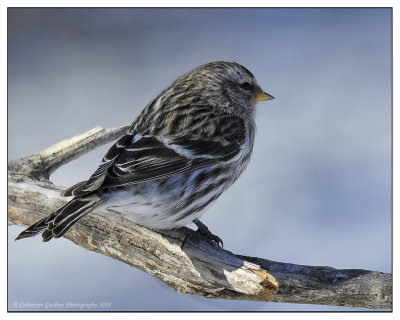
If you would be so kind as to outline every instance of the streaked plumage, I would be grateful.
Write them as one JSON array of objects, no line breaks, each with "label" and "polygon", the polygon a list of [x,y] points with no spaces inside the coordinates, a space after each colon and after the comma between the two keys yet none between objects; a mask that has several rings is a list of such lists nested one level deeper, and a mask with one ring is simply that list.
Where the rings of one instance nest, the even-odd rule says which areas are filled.
[{"label": "streaked plumage", "polygon": [[199,67],[181,76],[148,105],[130,127],[127,133],[114,144],[104,157],[98,168],[89,179],[72,186],[63,192],[63,196],[74,196],[72,200],[57,211],[39,221],[22,232],[16,239],[32,236],[42,231],[43,241],[63,236],[74,223],[94,209],[105,211],[117,211],[134,222],[147,227],[157,229],[166,229],[179,228],[199,219],[205,208],[221,195],[240,175],[246,167],[250,159],[255,134],[254,109],[256,102],[273,98],[261,90],[252,73],[238,63],[214,62]]}]

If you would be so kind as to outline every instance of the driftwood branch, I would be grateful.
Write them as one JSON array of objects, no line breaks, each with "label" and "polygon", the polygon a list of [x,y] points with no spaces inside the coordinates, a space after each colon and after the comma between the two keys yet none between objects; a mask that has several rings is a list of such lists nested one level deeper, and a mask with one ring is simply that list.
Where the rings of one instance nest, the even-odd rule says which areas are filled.
[{"label": "driftwood branch", "polygon": [[[136,225],[114,212],[107,213],[93,212],[80,221],[64,236],[78,245],[92,251],[98,252],[138,268],[160,279],[179,292],[199,295],[214,298],[267,301],[361,307],[376,309],[392,309],[392,275],[374,271],[351,269],[340,270],[329,267],[305,266],[271,261],[259,258],[236,255],[217,246],[195,237],[189,237],[182,250],[181,245],[187,233],[193,233],[191,229],[186,228],[169,231],[155,231]],[[8,223],[27,226],[62,206],[67,200],[59,195],[61,190],[48,180],[50,174],[59,167],[100,145],[116,139],[126,131],[128,126],[116,129],[104,129],[97,127],[81,135],[61,142],[37,154],[8,163]]]},{"label": "driftwood branch", "polygon": [[113,140],[119,137],[126,132],[129,126],[125,126],[120,128],[105,129],[101,127],[94,128],[82,134],[69,139],[64,140],[36,154],[14,161],[9,162],[8,166],[14,175],[18,175],[21,179],[29,178],[35,180],[48,180],[50,175],[58,168],[64,164],[73,160],[97,147]]}]

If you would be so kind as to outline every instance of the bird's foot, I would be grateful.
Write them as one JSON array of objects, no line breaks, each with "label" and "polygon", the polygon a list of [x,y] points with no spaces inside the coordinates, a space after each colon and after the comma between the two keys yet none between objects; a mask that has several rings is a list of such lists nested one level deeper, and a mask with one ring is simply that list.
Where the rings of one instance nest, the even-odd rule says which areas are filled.
[{"label": "bird's foot", "polygon": [[192,222],[194,222],[198,228],[196,231],[198,234],[207,239],[207,240],[217,244],[218,245],[222,247],[223,247],[223,242],[221,238],[211,233],[211,232],[206,225],[201,222],[200,220],[196,219]]},{"label": "bird's foot", "polygon": [[195,223],[198,228],[194,233],[187,233],[182,243],[181,248],[183,249],[188,237],[191,236],[196,236],[200,237],[213,244],[216,244],[222,247],[223,247],[223,242],[221,238],[211,233],[207,226],[197,219],[196,218],[193,222]]}]

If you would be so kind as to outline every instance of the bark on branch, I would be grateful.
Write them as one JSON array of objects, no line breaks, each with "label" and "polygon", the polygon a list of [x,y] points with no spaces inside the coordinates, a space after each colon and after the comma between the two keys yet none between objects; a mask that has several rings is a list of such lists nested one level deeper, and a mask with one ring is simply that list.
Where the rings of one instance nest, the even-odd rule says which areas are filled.
[{"label": "bark on branch", "polygon": [[[189,237],[182,251],[181,244],[187,233],[194,232],[187,228],[169,231],[155,231],[136,225],[114,212],[105,214],[97,212],[88,215],[71,228],[65,237],[82,247],[92,251],[98,252],[138,268],[160,279],[179,292],[199,295],[214,298],[284,302],[359,307],[378,309],[392,309],[392,275],[374,271],[351,269],[340,270],[329,267],[305,266],[271,261],[259,258],[237,255],[195,237]],[[63,205],[67,200],[59,195],[61,190],[48,180],[50,174],[59,167],[100,145],[116,139],[125,132],[128,126],[116,129],[105,129],[98,127],[78,136],[63,141],[39,153],[8,163],[8,223],[28,226]]]}]

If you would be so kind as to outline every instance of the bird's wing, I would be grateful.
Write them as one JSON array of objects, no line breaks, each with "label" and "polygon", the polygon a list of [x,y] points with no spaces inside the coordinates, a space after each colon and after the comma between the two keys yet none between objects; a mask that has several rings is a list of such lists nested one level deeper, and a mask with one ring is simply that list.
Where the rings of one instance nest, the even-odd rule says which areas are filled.
[{"label": "bird's wing", "polygon": [[136,134],[127,134],[115,143],[104,157],[98,168],[88,180],[77,184],[64,191],[63,196],[80,196],[101,189],[129,185],[162,178],[167,178],[175,175],[190,172],[214,164],[228,161],[238,154],[245,137],[245,129],[242,121],[238,119],[231,119],[220,126],[217,135],[206,137],[190,137],[170,138],[157,136]]}]

